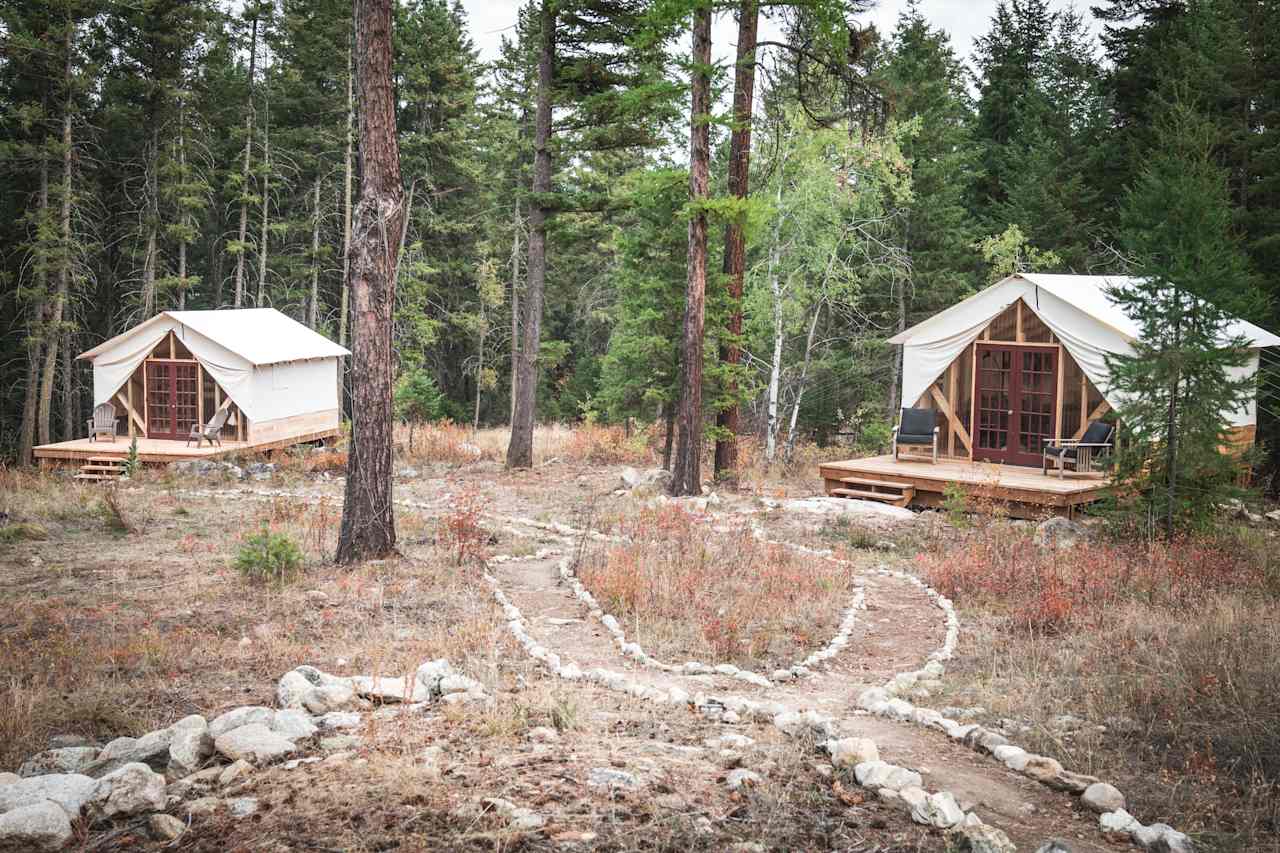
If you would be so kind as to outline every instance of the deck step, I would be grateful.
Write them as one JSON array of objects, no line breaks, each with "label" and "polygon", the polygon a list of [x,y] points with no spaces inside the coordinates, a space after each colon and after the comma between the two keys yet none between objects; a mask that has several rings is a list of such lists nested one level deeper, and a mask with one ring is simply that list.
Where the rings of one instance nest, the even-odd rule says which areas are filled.
[{"label": "deck step", "polygon": [[74,475],[73,479],[77,480],[94,481],[113,481],[119,479],[118,475],[95,473],[90,473],[82,472]]},{"label": "deck step", "polygon": [[836,488],[831,490],[832,495],[843,497],[890,502],[900,501],[905,496],[901,493],[893,494],[888,493],[842,488]]},{"label": "deck step", "polygon": [[124,465],[125,460],[123,457],[103,456],[88,457],[88,463],[120,466]]},{"label": "deck step", "polygon": [[116,474],[122,474],[125,469],[121,466],[116,466],[94,463],[96,464],[87,464],[80,466],[80,471],[85,472],[113,472]]},{"label": "deck step", "polygon": [[893,489],[900,492],[905,489],[912,488],[911,484],[879,480],[852,476],[838,478],[840,483],[856,486],[865,486],[875,488]]}]

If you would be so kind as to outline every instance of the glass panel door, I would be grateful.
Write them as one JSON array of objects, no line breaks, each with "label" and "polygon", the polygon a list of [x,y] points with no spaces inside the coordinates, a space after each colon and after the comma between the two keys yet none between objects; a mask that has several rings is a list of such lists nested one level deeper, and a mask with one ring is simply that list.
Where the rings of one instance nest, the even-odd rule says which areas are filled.
[{"label": "glass panel door", "polygon": [[178,437],[186,438],[197,421],[199,384],[197,377],[197,364],[179,363],[173,365],[175,372],[175,388],[174,411],[175,431]]},{"label": "glass panel door", "polygon": [[977,350],[977,391],[976,395],[977,421],[975,457],[997,461],[1001,461],[1008,449],[1010,420],[1012,413],[1011,397],[1012,393],[1012,355],[1009,349],[981,346]]},{"label": "glass panel door", "polygon": [[147,435],[151,438],[175,438],[174,416],[172,401],[173,392],[174,366],[173,362],[147,361],[146,366]]}]

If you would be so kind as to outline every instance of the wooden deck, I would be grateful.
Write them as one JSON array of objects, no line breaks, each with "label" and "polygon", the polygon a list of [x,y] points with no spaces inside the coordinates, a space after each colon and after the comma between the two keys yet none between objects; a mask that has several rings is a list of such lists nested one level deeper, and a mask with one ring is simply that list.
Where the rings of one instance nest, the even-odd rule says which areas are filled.
[{"label": "wooden deck", "polygon": [[1060,479],[1056,474],[1045,475],[1035,468],[969,461],[965,458],[940,458],[937,463],[904,459],[895,461],[891,455],[822,463],[819,468],[828,495],[838,494],[913,506],[937,506],[941,504],[947,484],[955,483],[973,497],[1007,504],[1012,515],[1026,517],[1051,513],[1071,516],[1076,507],[1104,498],[1110,490],[1110,479],[1096,476],[1068,476]]},{"label": "wooden deck", "polygon": [[[331,439],[339,436],[339,430],[331,429],[263,442],[223,440],[221,446],[209,446],[207,442],[201,447],[187,446],[187,442],[161,439],[138,438],[139,459],[144,462],[165,463],[188,459],[215,458],[232,455],[264,452],[302,443]],[[127,436],[117,436],[116,441],[91,441],[87,438],[36,446],[33,451],[42,466],[65,462],[84,463],[92,457],[126,458],[129,452],[130,440]]]}]

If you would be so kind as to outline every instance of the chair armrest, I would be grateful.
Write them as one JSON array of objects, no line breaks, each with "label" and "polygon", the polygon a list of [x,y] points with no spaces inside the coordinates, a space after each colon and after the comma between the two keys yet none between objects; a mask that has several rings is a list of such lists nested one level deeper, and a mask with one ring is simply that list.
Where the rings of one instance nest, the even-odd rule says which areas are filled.
[{"label": "chair armrest", "polygon": [[899,433],[900,425],[894,425],[891,432],[893,436],[897,437],[895,436]]},{"label": "chair armrest", "polygon": [[933,433],[936,437],[940,432],[940,426],[935,426],[933,429]]}]

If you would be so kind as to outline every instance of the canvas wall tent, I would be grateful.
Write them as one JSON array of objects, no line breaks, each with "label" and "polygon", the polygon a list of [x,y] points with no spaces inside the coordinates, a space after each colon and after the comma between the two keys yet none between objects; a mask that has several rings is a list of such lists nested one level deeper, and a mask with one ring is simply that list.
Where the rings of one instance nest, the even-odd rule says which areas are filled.
[{"label": "canvas wall tent", "polygon": [[[1047,438],[1079,436],[1090,421],[1123,404],[1107,381],[1106,353],[1128,354],[1139,330],[1107,292],[1131,280],[1118,276],[1086,276],[1025,273],[1008,277],[888,340],[903,347],[902,404],[938,409],[944,447],[950,454],[1017,464],[1039,464],[1039,450]],[[1233,321],[1227,334],[1248,340],[1252,358],[1238,373],[1252,377],[1258,370],[1260,348],[1280,345],[1280,337],[1244,321]],[[1234,429],[1233,441],[1252,444],[1256,421],[1256,404],[1251,398],[1243,408],[1224,413]]]},{"label": "canvas wall tent", "polygon": [[339,359],[350,352],[272,308],[253,309],[163,312],[78,356],[93,363],[95,405],[111,401],[128,419],[129,434],[152,438],[185,439],[193,423],[206,423],[217,409],[225,407],[233,412],[228,427],[241,440],[260,443],[336,429],[339,424],[337,389]]}]

